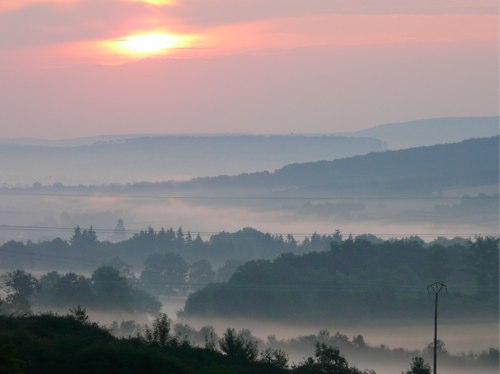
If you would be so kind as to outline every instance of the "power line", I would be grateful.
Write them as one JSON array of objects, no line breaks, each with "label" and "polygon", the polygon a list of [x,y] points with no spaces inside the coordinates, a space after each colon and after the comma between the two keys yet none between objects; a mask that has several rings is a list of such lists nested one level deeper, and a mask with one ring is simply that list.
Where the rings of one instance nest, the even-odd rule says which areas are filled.
[{"label": "power line", "polygon": [[22,196],[45,197],[75,198],[119,198],[136,199],[173,200],[321,200],[344,200],[348,201],[367,200],[414,200],[418,201],[423,200],[428,200],[432,201],[439,200],[460,200],[462,196],[453,197],[447,196],[433,196],[429,197],[417,196],[358,196],[354,197],[350,196],[250,196],[235,196],[227,195],[223,196],[197,195],[155,195],[133,194],[116,194],[100,193],[96,194],[86,193],[54,193],[32,192],[0,191],[0,196]]},{"label": "power line", "polygon": [[[251,237],[263,237],[267,236],[276,237],[291,235],[295,237],[309,237],[316,235],[323,237],[329,237],[334,235],[334,233],[319,233],[315,232],[311,233],[283,232],[272,233],[256,232],[243,232],[239,231],[231,233],[224,231],[209,231],[187,230],[183,229],[184,233],[194,233],[202,235],[219,235]],[[498,236],[498,233],[486,233],[456,232],[452,233],[448,232],[432,233],[386,233],[351,232],[341,235],[351,235],[356,236],[368,234],[381,237],[401,237],[420,236],[424,237],[429,236],[461,236],[465,237],[484,236]],[[17,231],[40,231],[55,232],[74,233],[75,227],[40,226],[32,225],[0,225],[0,230]],[[148,233],[148,229],[131,229],[117,230],[109,228],[93,228],[91,229],[97,233],[108,234],[118,233],[133,234]],[[156,235],[161,231],[153,230]]]}]

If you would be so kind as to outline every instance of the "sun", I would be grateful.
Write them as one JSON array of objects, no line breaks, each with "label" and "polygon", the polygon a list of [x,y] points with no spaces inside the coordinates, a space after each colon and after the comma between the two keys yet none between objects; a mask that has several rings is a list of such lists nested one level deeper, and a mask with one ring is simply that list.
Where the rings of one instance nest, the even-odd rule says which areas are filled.
[{"label": "sun", "polygon": [[93,48],[104,56],[107,63],[122,63],[128,61],[140,59],[173,56],[184,56],[190,50],[199,49],[204,41],[204,37],[197,34],[186,34],[174,33],[164,30],[149,30],[147,31],[136,31],[117,38],[100,41],[93,44]]},{"label": "sun", "polygon": [[174,48],[179,48],[183,42],[182,37],[174,35],[162,33],[151,33],[149,34],[135,35],[122,38],[115,41],[114,45],[125,52],[140,54],[158,54]]}]

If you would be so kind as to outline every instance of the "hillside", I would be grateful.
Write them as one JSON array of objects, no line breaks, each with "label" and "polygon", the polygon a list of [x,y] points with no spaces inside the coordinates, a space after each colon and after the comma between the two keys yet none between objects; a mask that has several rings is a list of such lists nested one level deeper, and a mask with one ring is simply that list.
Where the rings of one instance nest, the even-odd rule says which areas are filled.
[{"label": "hillside", "polygon": [[231,359],[218,352],[180,344],[176,346],[167,347],[145,344],[140,339],[119,339],[112,336],[109,332],[95,324],[83,324],[72,318],[45,315],[19,318],[0,316],[0,372],[5,373],[177,373],[278,373],[288,372],[263,363],[253,362],[243,362]]},{"label": "hillside", "polygon": [[415,148],[404,150],[380,152],[330,161],[322,161],[288,165],[272,173],[266,172],[198,179],[186,184],[193,187],[270,188],[302,188],[307,187],[312,190],[355,192],[412,192],[416,193],[436,191],[443,188],[475,186],[498,184],[499,176],[499,136],[490,138],[472,139],[457,143]]},{"label": "hillside", "polygon": [[[107,228],[110,233],[119,218],[124,219],[127,227],[141,229],[148,225],[155,227],[181,226],[193,232],[219,232],[224,229],[237,230],[243,226],[248,226],[271,232],[315,232],[331,233],[335,228],[354,233],[448,233],[452,236],[469,236],[480,233],[485,235],[497,233],[498,228],[499,137],[468,140],[456,143],[394,151],[376,152],[365,155],[335,160],[291,164],[275,171],[192,179],[187,182],[173,182],[71,186],[55,185],[47,186],[35,185],[29,188],[0,188],[5,209],[0,212],[0,219],[10,224],[49,226],[45,232],[22,230],[14,239],[35,241],[52,239],[61,236],[58,232],[50,233],[50,227],[70,228],[74,226]],[[0,234],[0,243],[13,239],[12,233],[4,229]],[[140,168],[124,163],[122,167],[133,177]],[[233,217],[246,217],[240,223]],[[39,197],[52,194],[55,199]],[[86,204],[90,204],[93,208],[85,209]],[[73,173],[78,173],[78,168],[73,168]],[[295,228],[290,228],[290,223],[296,224]],[[386,224],[394,224],[390,229]],[[99,178],[97,171],[93,176]]]},{"label": "hillside", "polygon": [[389,149],[398,149],[433,145],[437,144],[457,142],[471,138],[475,138],[497,136],[499,133],[499,116],[493,116],[491,117],[472,117],[450,118],[438,118],[419,120],[400,123],[386,124],[351,133],[347,133],[348,136],[355,136],[370,137],[378,139],[386,143]]},{"label": "hillside", "polygon": [[292,135],[216,135],[182,136],[169,135],[111,139],[105,138],[90,144],[81,143],[93,139],[84,139],[71,141],[36,144],[0,143],[0,168],[2,172],[0,184],[14,185],[18,183],[31,185],[37,181],[45,185],[60,182],[66,184],[89,184],[98,185],[110,183],[129,183],[145,181],[153,182],[171,180],[186,180],[196,177],[270,170],[295,162],[315,161],[321,159],[335,159],[384,150],[384,145],[380,140],[366,138],[324,135],[298,136]]}]

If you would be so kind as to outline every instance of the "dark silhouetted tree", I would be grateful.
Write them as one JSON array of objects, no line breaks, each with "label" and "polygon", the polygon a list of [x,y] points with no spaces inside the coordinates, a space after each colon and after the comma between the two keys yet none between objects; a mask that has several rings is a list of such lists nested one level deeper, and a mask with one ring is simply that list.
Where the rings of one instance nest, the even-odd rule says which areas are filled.
[{"label": "dark silhouetted tree", "polygon": [[[54,302],[56,305],[68,307],[77,304],[81,304],[89,306],[95,304],[95,297],[90,280],[81,275],[76,274],[71,272],[64,275],[57,282],[54,287]],[[42,289],[44,294],[49,291],[45,289]]]},{"label": "dark silhouetted tree", "polygon": [[145,269],[141,274],[140,280],[146,288],[152,290],[156,293],[161,294],[166,294],[174,292],[175,289],[183,293],[187,284],[188,265],[182,257],[173,253],[165,253],[163,254],[154,254],[148,257],[145,262]]},{"label": "dark silhouetted tree", "polygon": [[241,330],[238,332],[232,328],[228,328],[219,342],[219,345],[223,353],[224,353],[229,357],[241,362],[252,362],[256,360],[258,355],[257,340],[252,336],[248,330]]},{"label": "dark silhouetted tree", "polygon": [[85,250],[97,247],[99,243],[97,237],[96,233],[92,226],[88,229],[81,230],[81,229],[78,225],[74,231],[73,235],[70,240],[71,247],[80,250]]},{"label": "dark silhouetted tree", "polygon": [[1,276],[1,280],[5,287],[7,294],[5,301],[5,308],[11,312],[9,313],[20,314],[27,314],[31,313],[30,299],[40,290],[40,286],[38,280],[29,273],[28,273],[23,270],[14,270],[16,271],[9,272]]},{"label": "dark silhouetted tree", "polygon": [[69,308],[70,316],[79,322],[83,324],[85,324],[89,323],[89,317],[85,308],[80,305],[78,305],[74,308],[70,309]]},{"label": "dark silhouetted tree", "polygon": [[170,334],[171,328],[171,321],[165,313],[161,313],[154,321],[151,327],[147,326],[145,328],[144,335],[144,339],[146,343],[156,345],[161,347],[165,347],[173,343],[173,339]]},{"label": "dark silhouetted tree", "polygon": [[215,273],[210,263],[206,260],[200,260],[191,264],[189,274],[189,280],[191,287],[195,289],[199,289],[204,287],[215,280]]},{"label": "dark silhouetted tree", "polygon": [[110,266],[102,266],[93,272],[91,280],[92,280],[92,287],[96,296],[99,306],[111,309],[118,309],[132,311],[133,309],[133,300],[130,287],[126,279],[114,268]]},{"label": "dark silhouetted tree", "polygon": [[262,352],[260,356],[260,361],[266,363],[275,367],[283,370],[288,368],[288,362],[289,358],[287,353],[281,349],[277,349],[269,347]]},{"label": "dark silhouetted tree", "polygon": [[403,374],[431,374],[431,369],[429,364],[425,362],[423,358],[421,357],[414,357],[412,360],[410,368]]}]

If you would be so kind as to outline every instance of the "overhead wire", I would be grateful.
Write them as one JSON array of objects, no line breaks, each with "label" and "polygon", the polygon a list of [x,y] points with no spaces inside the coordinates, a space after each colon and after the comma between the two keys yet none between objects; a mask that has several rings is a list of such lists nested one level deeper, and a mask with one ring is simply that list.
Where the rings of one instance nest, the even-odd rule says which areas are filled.
[{"label": "overhead wire", "polygon": [[[192,230],[183,229],[184,234],[217,235],[252,237],[262,237],[271,236],[271,238],[290,235],[297,237],[310,237],[314,235],[328,238],[336,234],[335,232],[325,233],[311,232],[313,233],[287,232],[271,232],[267,233],[261,232],[243,232],[240,230],[235,232],[221,231],[214,231]],[[456,236],[470,237],[479,236],[498,236],[498,233],[462,232],[458,232],[412,233],[407,232],[403,233],[398,233],[394,232],[384,233],[358,232],[339,232],[343,237],[347,235],[359,236],[360,235],[372,235],[380,237],[401,237],[420,236],[424,237],[433,236],[441,236],[445,237]],[[0,225],[0,230],[23,231],[45,231],[54,232],[73,233],[77,227],[42,226],[32,225]],[[111,234],[115,233],[122,234],[135,234],[148,233],[149,227],[145,229],[128,229],[118,230],[110,228],[100,228],[91,226],[94,233]],[[160,230],[153,230],[154,234],[158,234]]]},{"label": "overhead wire", "polygon": [[45,197],[76,198],[116,198],[139,199],[167,200],[171,199],[186,200],[345,200],[349,201],[366,200],[419,200],[461,200],[462,196],[367,196],[283,196],[283,193],[278,196],[239,195],[241,196],[229,195],[220,196],[212,195],[165,195],[143,194],[97,193],[96,194],[88,193],[55,193],[33,192],[9,191],[4,191],[0,190],[0,196],[22,196]]}]

